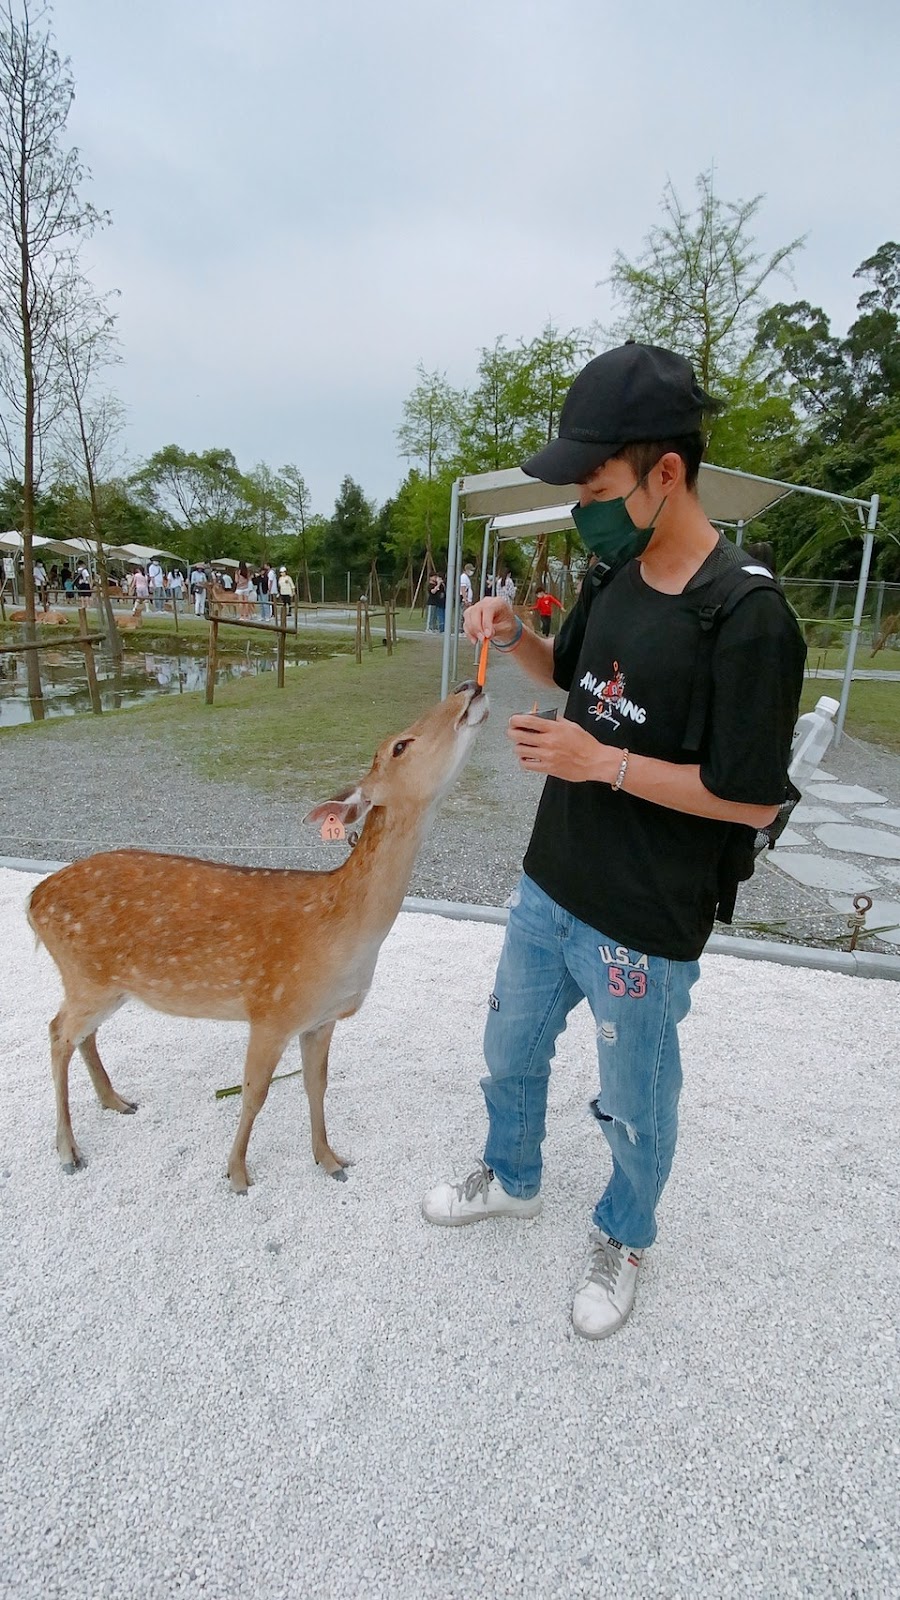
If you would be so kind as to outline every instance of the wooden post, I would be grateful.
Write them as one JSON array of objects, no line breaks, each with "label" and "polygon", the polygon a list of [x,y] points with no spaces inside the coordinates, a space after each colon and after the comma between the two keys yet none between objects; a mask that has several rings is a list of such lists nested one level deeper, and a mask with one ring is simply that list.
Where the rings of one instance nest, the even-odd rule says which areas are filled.
[{"label": "wooden post", "polygon": [[396,605],[392,603],[391,608],[391,627],[393,643],[396,644],[398,639],[397,624],[397,618]]},{"label": "wooden post", "polygon": [[384,612],[385,616],[385,640],[388,656],[392,655],[393,651],[393,639],[391,602],[389,598],[385,600]]},{"label": "wooden post", "polygon": [[278,630],[277,645],[277,687],[284,689],[285,683],[285,662],[286,628],[282,628]]},{"label": "wooden post", "polygon": [[364,624],[365,638],[370,654],[373,649],[368,601],[363,596],[362,600]]},{"label": "wooden post", "polygon": [[172,596],[173,614],[176,634],[180,633],[179,632],[178,613],[177,594],[173,589]]},{"label": "wooden post", "polygon": [[86,607],[78,607],[78,621],[80,638],[79,642],[83,651],[92,710],[95,715],[102,715],[102,706],[94,659],[93,648],[89,635]]},{"label": "wooden post", "polygon": [[211,614],[208,650],[206,690],[206,704],[211,706],[214,702],[214,691],[216,678],[218,639],[218,617]]},{"label": "wooden post", "polygon": [[362,614],[362,600],[358,600],[356,611],[356,624],[355,649],[356,663],[361,665],[362,661],[362,643],[363,637]]}]

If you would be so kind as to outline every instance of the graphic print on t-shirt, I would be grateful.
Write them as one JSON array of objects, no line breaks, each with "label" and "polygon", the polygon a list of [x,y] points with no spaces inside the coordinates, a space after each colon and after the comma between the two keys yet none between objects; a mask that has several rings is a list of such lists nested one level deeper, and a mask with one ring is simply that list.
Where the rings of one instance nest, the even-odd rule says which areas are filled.
[{"label": "graphic print on t-shirt", "polygon": [[643,724],[646,719],[646,709],[627,698],[625,674],[618,661],[614,660],[612,664],[612,676],[606,680],[599,680],[588,670],[580,681],[580,687],[597,697],[596,702],[588,707],[588,715],[600,721],[607,721],[616,729],[626,717],[636,724]]}]

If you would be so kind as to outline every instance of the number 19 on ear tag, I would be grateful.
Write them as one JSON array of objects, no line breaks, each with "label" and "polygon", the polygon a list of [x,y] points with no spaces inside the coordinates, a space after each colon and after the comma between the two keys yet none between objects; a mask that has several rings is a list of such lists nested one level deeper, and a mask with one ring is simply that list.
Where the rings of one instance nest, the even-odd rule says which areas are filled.
[{"label": "number 19 on ear tag", "polygon": [[339,842],[345,840],[345,828],[338,816],[329,813],[325,820],[320,831],[320,836],[324,842]]}]

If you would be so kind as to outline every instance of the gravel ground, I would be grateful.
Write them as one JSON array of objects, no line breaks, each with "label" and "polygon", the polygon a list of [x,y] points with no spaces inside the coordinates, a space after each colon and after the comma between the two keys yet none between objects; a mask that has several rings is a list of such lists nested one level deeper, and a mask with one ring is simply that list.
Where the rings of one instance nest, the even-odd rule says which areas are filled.
[{"label": "gravel ground", "polygon": [[66,1178],[54,1157],[46,1027],[59,985],[23,920],[27,876],[0,870],[0,937],[4,954],[0,1281],[4,1400],[0,1446],[1,1600],[288,1600],[335,1592],[361,1600],[531,1597],[722,1600],[885,1600],[900,1593],[899,1256],[891,1247],[900,1223],[894,985],[708,957],[682,1037],[686,1064],[679,1151],[629,1326],[608,1343],[589,1346],[573,1336],[568,1311],[608,1157],[586,1103],[595,1090],[596,1052],[590,1016],[580,1007],[560,1043],[552,1081],[542,1216],[447,1234],[420,1220],[419,1194],[481,1149],[480,1033],[502,929],[402,915],[386,943],[366,1008],[336,1032],[328,1121],[338,1149],[356,1159],[347,1183],[337,1185],[312,1166],[300,1081],[275,1085],[250,1145],[255,1183],[246,1201],[230,1195],[223,1173],[238,1103],[214,1101],[213,1088],[238,1076],[244,1029],[122,1010],[101,1035],[114,1083],[140,1102],[133,1118],[101,1113],[80,1063],[72,1069],[72,1116],[89,1168]]},{"label": "gravel ground", "polygon": [[[274,798],[241,784],[210,782],[199,778],[188,765],[142,732],[139,715],[61,720],[54,725],[52,767],[45,742],[11,734],[0,739],[0,856],[59,861],[100,849],[131,845],[216,857],[248,864],[320,867],[340,862],[341,847],[325,846],[301,821],[310,804],[329,797],[313,785],[291,798]],[[539,782],[516,770],[504,731],[509,714],[532,706],[535,693],[513,663],[493,658],[489,682],[492,712],[466,774],[444,804],[419,857],[410,886],[411,895],[497,906],[504,903],[519,873],[539,797]],[[825,891],[795,885],[764,859],[738,899],[735,932],[812,944],[826,943],[843,931],[844,918],[831,908]],[[847,739],[823,764],[835,777],[881,791],[893,805],[900,805],[900,757]],[[565,701],[563,696],[550,692],[540,695],[542,709]],[[469,669],[471,656],[460,646],[460,677]],[[440,681],[439,641],[435,638],[435,690]],[[876,864],[857,861],[861,872]],[[360,775],[348,770],[347,783]],[[888,949],[874,941],[869,949]]]}]

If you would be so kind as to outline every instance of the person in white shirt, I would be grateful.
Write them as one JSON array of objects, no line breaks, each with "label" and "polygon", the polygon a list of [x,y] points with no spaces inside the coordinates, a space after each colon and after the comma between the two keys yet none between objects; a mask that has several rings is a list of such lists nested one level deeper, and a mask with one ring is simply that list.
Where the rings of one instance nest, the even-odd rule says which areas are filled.
[{"label": "person in white shirt", "polygon": [[41,561],[36,561],[33,567],[33,579],[35,592],[41,602],[44,612],[48,611],[49,601],[49,583],[45,567]]},{"label": "person in white shirt", "polygon": [[163,579],[163,571],[158,559],[154,557],[150,562],[147,575],[152,592],[154,611],[164,611],[165,593]]},{"label": "person in white shirt", "polygon": [[191,570],[190,585],[194,595],[194,605],[195,615],[201,618],[205,616],[206,601],[207,575],[202,565],[198,564]]}]

